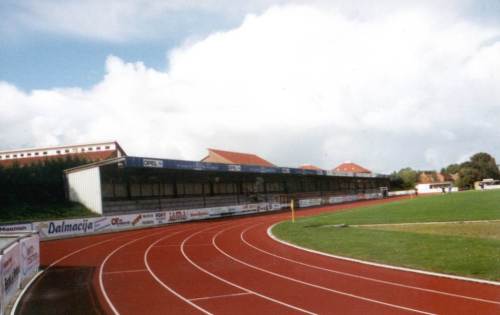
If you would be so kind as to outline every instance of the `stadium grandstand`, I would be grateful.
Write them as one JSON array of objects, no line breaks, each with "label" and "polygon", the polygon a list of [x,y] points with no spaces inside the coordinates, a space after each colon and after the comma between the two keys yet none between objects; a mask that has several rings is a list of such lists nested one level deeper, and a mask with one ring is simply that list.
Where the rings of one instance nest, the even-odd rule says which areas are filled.
[{"label": "stadium grandstand", "polygon": [[48,160],[70,157],[84,158],[84,159],[92,162],[125,156],[126,154],[120,145],[115,141],[103,142],[84,144],[60,146],[20,149],[0,151],[0,166],[9,167],[15,164],[22,166],[37,163],[42,163]]},{"label": "stadium grandstand", "polygon": [[[309,200],[298,204],[307,206],[331,203],[341,200],[350,201],[361,199],[369,199],[380,196],[381,189],[389,185],[388,176],[369,173],[340,172],[311,169],[279,167],[253,154],[231,152],[209,149],[209,155],[200,161],[192,161],[124,156],[77,167],[66,171],[68,197],[73,201],[80,202],[93,211],[102,214],[122,214],[146,211],[183,210],[231,206],[260,203],[277,204],[288,204],[290,199]],[[336,196],[352,196],[345,199]]]}]

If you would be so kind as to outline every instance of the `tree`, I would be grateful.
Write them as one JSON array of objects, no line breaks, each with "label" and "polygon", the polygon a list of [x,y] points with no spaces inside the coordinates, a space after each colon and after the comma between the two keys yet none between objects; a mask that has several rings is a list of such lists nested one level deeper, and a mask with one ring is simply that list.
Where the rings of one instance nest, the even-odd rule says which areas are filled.
[{"label": "tree", "polygon": [[460,164],[451,164],[445,168],[443,168],[441,172],[444,174],[451,175],[458,174],[460,170]]},{"label": "tree", "polygon": [[402,179],[397,172],[393,172],[389,177],[390,182],[390,186],[392,190],[403,190],[404,188],[404,183]]},{"label": "tree", "polygon": [[409,167],[400,170],[395,178],[399,177],[402,183],[401,188],[406,189],[413,189],[415,186],[417,181],[418,175],[417,171],[416,171]]},{"label": "tree", "polygon": [[475,168],[470,165],[470,162],[465,162],[463,168],[462,166],[459,172],[459,177],[457,180],[456,184],[459,188],[464,189],[469,189],[473,187],[475,181],[481,180],[480,179],[480,172]]},{"label": "tree", "polygon": [[479,180],[488,178],[499,179],[500,177],[500,173],[497,165],[495,160],[492,156],[487,153],[482,152],[473,155],[470,159],[472,165],[479,173]]}]

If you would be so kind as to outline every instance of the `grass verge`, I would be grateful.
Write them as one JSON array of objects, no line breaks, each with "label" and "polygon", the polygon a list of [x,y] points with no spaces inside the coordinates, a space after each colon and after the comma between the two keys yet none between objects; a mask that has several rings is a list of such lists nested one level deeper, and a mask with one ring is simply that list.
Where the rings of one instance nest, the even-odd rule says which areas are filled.
[{"label": "grass verge", "polygon": [[37,221],[43,220],[62,219],[86,217],[92,217],[97,215],[79,203],[69,202],[54,204],[46,205],[33,205],[27,204],[14,207],[4,208],[0,208],[0,223],[4,224],[20,222]]}]

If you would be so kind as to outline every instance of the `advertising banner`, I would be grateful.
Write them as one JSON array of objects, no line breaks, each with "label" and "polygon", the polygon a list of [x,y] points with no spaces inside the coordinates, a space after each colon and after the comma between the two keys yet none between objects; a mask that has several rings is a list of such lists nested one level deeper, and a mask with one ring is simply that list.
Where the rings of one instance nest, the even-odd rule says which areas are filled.
[{"label": "advertising banner", "polygon": [[143,218],[143,214],[131,214],[129,215],[122,215],[112,216],[108,217],[109,221],[110,219],[111,229],[116,230],[120,230],[127,229],[140,226]]},{"label": "advertising banner", "polygon": [[21,261],[20,263],[21,269],[20,276],[21,276],[20,283],[23,288],[29,281],[38,271],[40,263],[40,257],[39,236],[35,234],[31,236],[21,239],[19,243],[20,249],[20,256]]},{"label": "advertising banner", "polygon": [[187,221],[189,217],[189,210],[176,210],[172,211],[168,211],[168,221],[169,223],[182,222]]},{"label": "advertising banner", "polygon": [[301,208],[306,207],[317,206],[321,205],[322,198],[313,198],[311,199],[303,199],[299,200],[299,207]]},{"label": "advertising banner", "polygon": [[198,209],[196,210],[190,210],[189,213],[189,220],[201,220],[206,219],[210,217],[210,214],[208,209]]},{"label": "advertising banner", "polygon": [[329,204],[337,204],[345,202],[345,197],[343,196],[333,196],[335,197],[330,197],[328,201]]},{"label": "advertising banner", "polygon": [[94,222],[94,227],[93,231],[96,232],[101,232],[108,231],[112,229],[111,218],[109,217],[100,217],[102,218],[97,218]]},{"label": "advertising banner", "polygon": [[216,217],[221,217],[279,210],[288,205],[283,205],[279,203],[271,203],[263,202],[241,205],[195,209],[152,212],[148,213],[119,215],[80,219],[60,220],[33,223],[33,228],[40,232],[40,239],[85,235],[92,233],[99,233],[113,231],[118,231],[141,227],[155,226],[164,224],[181,222],[193,220],[201,220]]},{"label": "advertising banner", "polygon": [[81,219],[58,220],[52,221],[38,222],[34,223],[34,227],[40,232],[40,236],[42,239],[49,238],[66,236],[81,235],[89,234],[94,232],[95,222],[97,221],[101,222],[101,218],[85,218]]},{"label": "advertising banner", "polygon": [[165,224],[168,223],[168,219],[167,214],[164,210],[163,212],[158,212],[154,213],[154,218],[156,226],[157,225]]},{"label": "advertising banner", "polygon": [[155,213],[143,213],[139,223],[138,221],[138,224],[141,226],[147,227],[148,226],[153,226],[156,224],[155,221]]},{"label": "advertising banner", "polygon": [[5,314],[5,307],[14,300],[17,291],[20,287],[20,247],[18,242],[13,244],[3,252],[1,263],[1,280],[3,285],[2,290],[3,301],[2,303],[3,311]]},{"label": "advertising banner", "polygon": [[4,225],[0,225],[0,232],[28,232],[32,230],[32,225],[31,223],[27,223],[25,224],[18,224]]}]

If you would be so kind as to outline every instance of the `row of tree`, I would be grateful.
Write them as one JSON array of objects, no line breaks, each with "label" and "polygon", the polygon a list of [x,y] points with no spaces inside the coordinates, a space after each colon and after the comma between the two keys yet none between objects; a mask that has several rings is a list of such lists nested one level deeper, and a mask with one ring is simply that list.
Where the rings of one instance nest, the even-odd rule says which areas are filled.
[{"label": "row of tree", "polygon": [[[452,164],[442,169],[440,174],[446,178],[446,179],[454,181],[454,184],[461,189],[468,189],[473,188],[474,182],[489,178],[496,179],[500,179],[500,171],[494,157],[487,153],[482,152],[473,155],[468,161],[458,164]],[[390,176],[391,184],[391,189],[413,189],[417,183],[422,173],[429,174],[437,181],[438,173],[434,171],[419,171],[408,167],[402,169],[397,172],[393,172]]]},{"label": "row of tree", "polygon": [[15,164],[11,167],[0,167],[0,209],[5,208],[22,207],[22,208],[60,203],[66,202],[64,184],[64,177],[63,170],[87,163],[87,160],[77,157],[67,157],[63,159],[49,160],[25,166],[20,166]]}]

